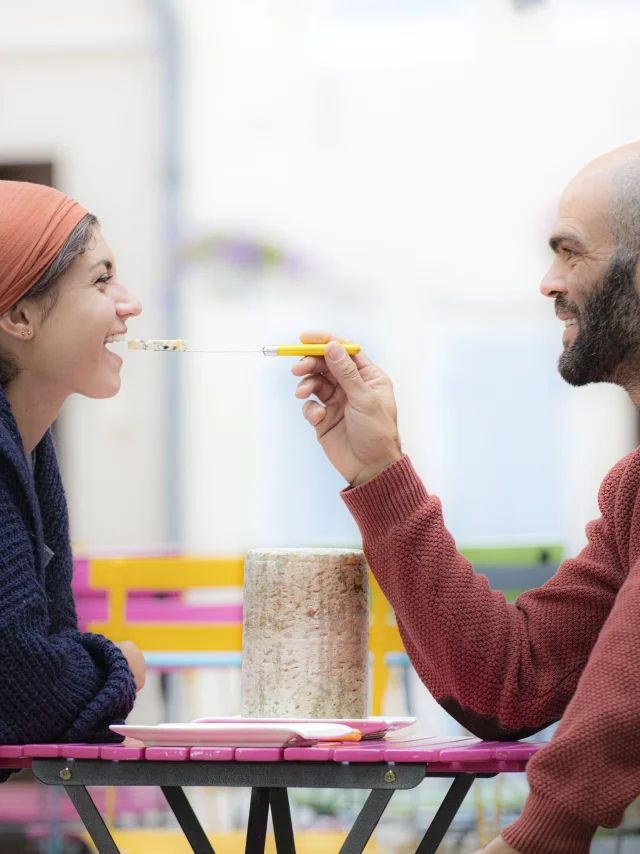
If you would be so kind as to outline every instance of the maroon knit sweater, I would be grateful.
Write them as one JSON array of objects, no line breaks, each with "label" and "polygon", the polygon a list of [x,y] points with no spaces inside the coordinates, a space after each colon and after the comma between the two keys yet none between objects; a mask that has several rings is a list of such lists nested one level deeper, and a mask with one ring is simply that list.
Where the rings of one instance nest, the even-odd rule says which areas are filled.
[{"label": "maroon knit sweater", "polygon": [[359,526],[368,563],[395,612],[405,648],[418,674],[438,702],[470,731],[485,739],[513,740],[531,734],[564,716],[551,742],[528,763],[530,791],[522,816],[502,832],[505,840],[521,854],[586,854],[597,826],[614,827],[622,821],[624,809],[640,794],[640,448],[621,460],[604,480],[599,495],[601,517],[587,526],[588,544],[577,557],[564,561],[553,578],[540,588],[526,592],[512,605],[462,558],[444,524],[439,499],[428,494],[406,456],[367,483],[341,494]]}]

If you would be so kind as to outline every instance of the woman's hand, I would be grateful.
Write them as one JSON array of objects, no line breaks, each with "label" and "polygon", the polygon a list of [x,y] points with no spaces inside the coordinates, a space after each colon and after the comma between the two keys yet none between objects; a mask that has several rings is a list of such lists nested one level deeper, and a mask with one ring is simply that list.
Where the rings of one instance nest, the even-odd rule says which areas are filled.
[{"label": "woman's hand", "polygon": [[487,846],[477,851],[476,854],[518,854],[518,852],[505,842],[501,836],[498,836]]},{"label": "woman's hand", "polygon": [[[396,406],[391,379],[361,352],[351,358],[337,342],[346,342],[326,332],[313,331],[301,334],[300,339],[303,343],[332,343],[326,348],[324,357],[306,357],[292,367],[292,374],[303,377],[296,390],[296,397],[307,400],[303,407],[303,415],[316,430],[317,437],[329,459],[335,467],[352,486],[356,486],[373,477],[402,456],[400,441],[397,429]],[[315,394],[320,403],[307,399]]]},{"label": "woman's hand", "polygon": [[129,667],[133,673],[136,685],[136,691],[140,691],[145,684],[146,676],[146,663],[142,653],[135,643],[128,641],[122,641],[115,644],[121,651],[127,660]]}]

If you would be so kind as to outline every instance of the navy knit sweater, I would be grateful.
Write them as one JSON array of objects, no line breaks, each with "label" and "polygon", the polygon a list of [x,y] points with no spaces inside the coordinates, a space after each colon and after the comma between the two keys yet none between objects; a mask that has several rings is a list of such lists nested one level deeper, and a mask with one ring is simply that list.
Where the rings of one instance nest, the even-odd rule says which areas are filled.
[{"label": "navy knit sweater", "polygon": [[[112,723],[122,723],[135,704],[135,680],[121,651],[105,637],[79,631],[71,584],[73,569],[66,502],[51,433],[47,433],[37,447],[35,472],[32,476],[16,422],[4,392],[0,387],[0,744],[60,742],[121,741],[107,728]],[[45,542],[55,555],[46,563]]]}]

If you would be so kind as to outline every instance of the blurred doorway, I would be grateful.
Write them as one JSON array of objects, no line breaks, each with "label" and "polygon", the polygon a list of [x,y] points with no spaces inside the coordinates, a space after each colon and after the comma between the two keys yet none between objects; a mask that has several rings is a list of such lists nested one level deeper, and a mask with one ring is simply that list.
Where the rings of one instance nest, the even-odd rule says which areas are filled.
[{"label": "blurred doorway", "polygon": [[0,163],[0,180],[23,181],[51,186],[54,186],[54,167],[52,163],[48,162],[34,162],[32,163],[18,163],[6,164]]}]

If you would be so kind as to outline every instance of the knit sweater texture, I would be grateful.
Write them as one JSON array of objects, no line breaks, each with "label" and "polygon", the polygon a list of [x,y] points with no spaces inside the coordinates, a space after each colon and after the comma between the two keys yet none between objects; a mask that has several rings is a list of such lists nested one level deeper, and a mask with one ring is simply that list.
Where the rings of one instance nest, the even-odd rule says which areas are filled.
[{"label": "knit sweater texture", "polygon": [[[0,647],[0,744],[121,741],[108,728],[110,724],[122,723],[132,708],[136,694],[134,677],[122,652],[104,636],[79,631],[71,584],[73,569],[67,507],[51,432],[47,432],[37,448],[35,471],[32,475],[15,419],[4,392],[0,388]],[[44,543],[55,553],[47,565]]]},{"label": "knit sweater texture", "polygon": [[440,501],[428,493],[406,456],[369,481],[342,494],[361,531],[368,563],[395,612],[406,651],[425,685],[442,706],[470,731],[484,739],[511,740],[532,734],[563,718],[550,742],[528,762],[529,795],[522,816],[502,832],[503,838],[521,854],[586,854],[598,825],[611,828],[621,823],[625,809],[640,793],[640,482],[640,448],[621,460],[606,477],[598,493],[601,517],[587,526],[588,543],[578,556],[564,561],[554,576],[539,589],[529,590],[510,605],[460,554],[444,523]]}]

